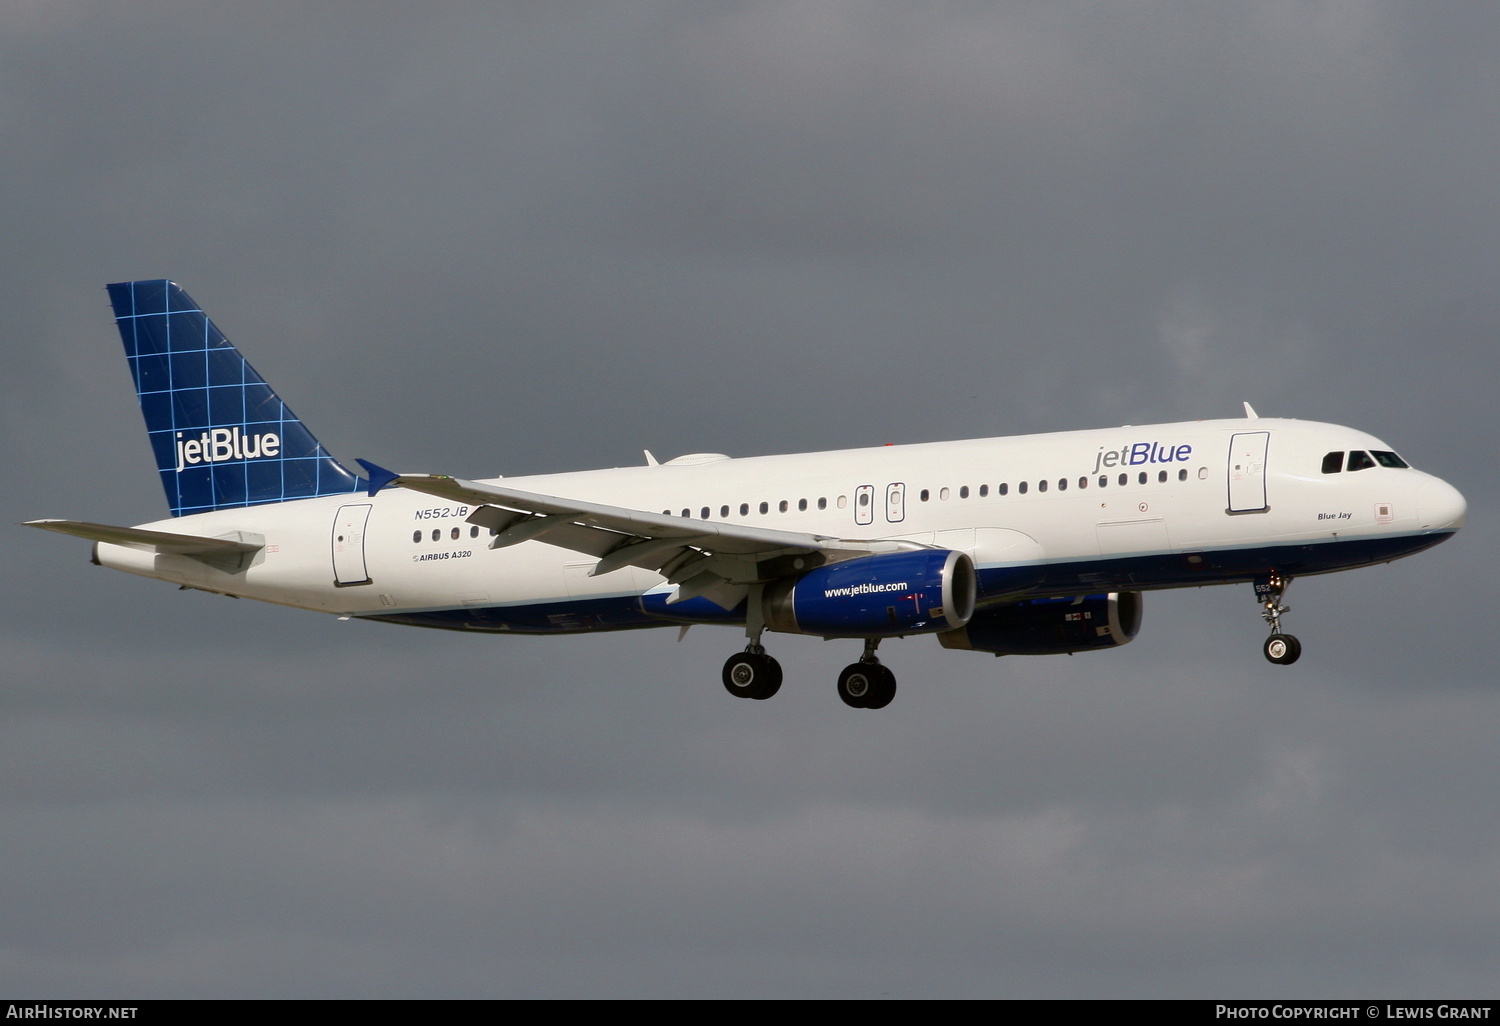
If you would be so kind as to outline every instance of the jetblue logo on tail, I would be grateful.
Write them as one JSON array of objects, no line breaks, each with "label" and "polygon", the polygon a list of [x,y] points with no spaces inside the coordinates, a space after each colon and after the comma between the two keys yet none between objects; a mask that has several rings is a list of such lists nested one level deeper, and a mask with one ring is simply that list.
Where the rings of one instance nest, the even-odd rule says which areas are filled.
[{"label": "jetblue logo on tail", "polygon": [[231,428],[214,428],[193,439],[184,439],[182,432],[176,432],[176,471],[180,472],[190,465],[279,456],[281,439],[275,432],[268,432],[255,435],[241,434],[239,427]]},{"label": "jetblue logo on tail", "polygon": [[108,291],[169,507],[173,516],[355,492],[363,482],[336,462],[180,286],[163,279],[111,283]]}]

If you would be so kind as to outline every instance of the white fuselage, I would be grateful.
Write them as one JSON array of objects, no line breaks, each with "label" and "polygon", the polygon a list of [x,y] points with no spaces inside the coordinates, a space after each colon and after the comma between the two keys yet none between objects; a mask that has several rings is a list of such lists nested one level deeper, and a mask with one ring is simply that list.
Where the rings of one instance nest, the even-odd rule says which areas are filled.
[{"label": "white fuselage", "polygon": [[[1321,473],[1319,464],[1328,451],[1389,449],[1369,434],[1333,425],[1278,419],[1236,419],[748,458],[687,457],[664,464],[503,480],[508,487],[656,513],[856,539],[902,539],[969,552],[980,572],[1035,571],[1034,595],[1188,586],[1249,580],[1271,569],[1293,574],[1323,573],[1395,558],[1435,544],[1463,523],[1464,499],[1447,483],[1415,469],[1377,466],[1355,472]],[[536,541],[491,550],[489,531],[465,522],[473,508],[391,488],[372,497],[356,494],[229,509],[149,524],[142,528],[214,537],[263,536],[265,544],[250,566],[237,574],[190,558],[100,542],[96,558],[103,565],[196,588],[343,615],[492,630],[573,631],[667,624],[673,619],[639,617],[640,595],[670,588],[658,573],[630,566],[593,578],[596,557]]]}]

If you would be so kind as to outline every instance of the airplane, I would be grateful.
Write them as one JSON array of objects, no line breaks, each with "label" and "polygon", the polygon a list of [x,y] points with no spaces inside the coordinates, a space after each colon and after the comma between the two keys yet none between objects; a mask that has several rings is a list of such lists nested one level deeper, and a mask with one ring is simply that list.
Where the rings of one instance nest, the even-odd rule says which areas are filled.
[{"label": "airplane", "polygon": [[782,668],[761,644],[766,631],[862,641],[864,652],[838,675],[837,694],[850,708],[879,709],[893,701],[897,680],[876,654],[884,639],[931,633],[945,648],[992,654],[1062,654],[1119,647],[1138,636],[1144,591],[1250,582],[1269,630],[1262,651],[1272,664],[1296,663],[1302,644],[1282,629],[1283,597],[1293,578],[1374,565],[1425,550],[1452,536],[1465,523],[1466,501],[1449,483],[1409,466],[1388,444],[1366,433],[1330,424],[1258,417],[1247,402],[1240,418],[746,458],[703,452],[627,468],[485,480],[391,472],[362,459],[360,476],[335,461],[179,285],[164,279],[107,285],[172,518],[130,527],[65,520],[31,520],[28,525],[91,540],[93,563],[194,589],[372,621],[465,631],[555,634],[706,624],[740,626],[748,643],[724,663],[721,682],[737,698],[767,700],[781,688]]}]

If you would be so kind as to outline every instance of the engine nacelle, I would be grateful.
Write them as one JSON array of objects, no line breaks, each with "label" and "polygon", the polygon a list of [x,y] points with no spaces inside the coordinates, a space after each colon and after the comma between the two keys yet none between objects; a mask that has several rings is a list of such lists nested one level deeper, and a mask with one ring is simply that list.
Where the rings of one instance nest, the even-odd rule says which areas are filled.
[{"label": "engine nacelle", "polygon": [[941,549],[926,549],[860,557],[823,566],[790,580],[779,581],[767,586],[764,593],[765,624],[773,631],[835,637],[874,637],[946,631],[961,627],[973,616],[976,588],[974,564],[966,553]]},{"label": "engine nacelle", "polygon": [[947,648],[986,652],[997,655],[1018,654],[1040,655],[1069,653],[1121,646],[1133,640],[1141,626],[1142,600],[1139,592],[1129,591],[1076,598],[1042,598],[983,609],[973,616],[964,627],[939,634],[939,642]]}]

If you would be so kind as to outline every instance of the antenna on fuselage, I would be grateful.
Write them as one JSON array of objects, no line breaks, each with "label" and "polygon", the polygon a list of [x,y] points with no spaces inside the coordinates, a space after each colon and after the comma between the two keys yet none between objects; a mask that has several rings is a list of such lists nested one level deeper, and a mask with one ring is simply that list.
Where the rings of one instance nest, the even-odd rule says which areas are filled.
[{"label": "antenna on fuselage", "polygon": [[1245,413],[1246,419],[1258,419],[1258,415],[1254,409],[1248,401],[1243,401],[1243,405]]}]

